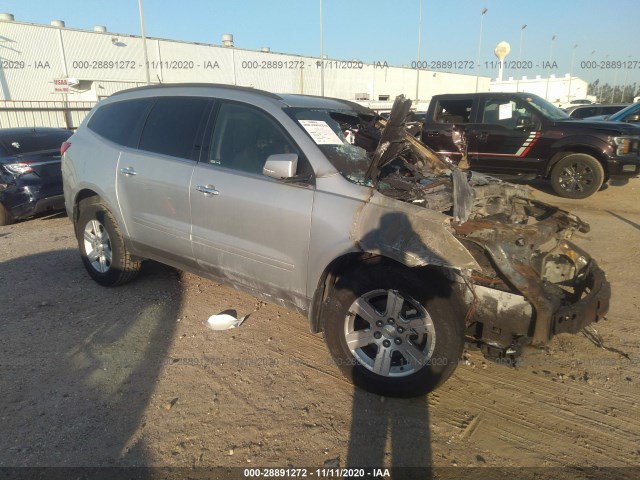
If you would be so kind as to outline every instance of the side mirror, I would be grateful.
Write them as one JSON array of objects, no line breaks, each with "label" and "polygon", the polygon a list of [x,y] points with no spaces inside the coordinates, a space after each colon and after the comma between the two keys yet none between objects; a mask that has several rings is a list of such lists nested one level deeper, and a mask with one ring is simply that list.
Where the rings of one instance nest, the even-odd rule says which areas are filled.
[{"label": "side mirror", "polygon": [[516,121],[516,129],[531,129],[534,125],[533,120],[529,117],[518,117]]},{"label": "side mirror", "polygon": [[627,116],[624,121],[630,123],[636,123],[640,122],[640,114],[632,114],[628,116]]},{"label": "side mirror", "polygon": [[290,178],[296,175],[298,159],[298,155],[294,153],[288,153],[284,154],[274,154],[269,156],[264,164],[262,173],[266,176],[280,180]]}]

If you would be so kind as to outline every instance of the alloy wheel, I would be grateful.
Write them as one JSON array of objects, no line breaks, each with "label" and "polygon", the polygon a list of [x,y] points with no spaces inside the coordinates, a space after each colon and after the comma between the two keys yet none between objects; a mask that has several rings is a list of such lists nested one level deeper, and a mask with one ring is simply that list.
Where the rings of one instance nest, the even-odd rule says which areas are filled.
[{"label": "alloy wheel", "polygon": [[434,350],[436,338],[434,325],[430,316],[424,307],[417,301],[394,290],[375,290],[358,297],[349,308],[344,327],[344,333],[347,346],[358,363],[377,374],[386,377],[400,377],[412,374],[429,363]]}]

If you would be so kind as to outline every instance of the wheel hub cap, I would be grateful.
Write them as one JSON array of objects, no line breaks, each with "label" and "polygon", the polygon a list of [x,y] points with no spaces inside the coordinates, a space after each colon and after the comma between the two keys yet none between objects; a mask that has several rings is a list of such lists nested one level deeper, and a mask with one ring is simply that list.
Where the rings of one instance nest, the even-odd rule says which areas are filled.
[{"label": "wheel hub cap", "polygon": [[394,290],[375,290],[362,295],[352,304],[345,319],[345,339],[351,352],[358,362],[366,368],[380,375],[388,377],[398,377],[412,374],[427,364],[433,353],[435,346],[435,330],[431,317],[419,302]]},{"label": "wheel hub cap", "polygon": [[88,222],[84,230],[84,243],[85,253],[90,264],[93,269],[100,273],[105,273],[111,268],[112,260],[112,253],[110,239],[108,234],[103,224],[94,219]]}]

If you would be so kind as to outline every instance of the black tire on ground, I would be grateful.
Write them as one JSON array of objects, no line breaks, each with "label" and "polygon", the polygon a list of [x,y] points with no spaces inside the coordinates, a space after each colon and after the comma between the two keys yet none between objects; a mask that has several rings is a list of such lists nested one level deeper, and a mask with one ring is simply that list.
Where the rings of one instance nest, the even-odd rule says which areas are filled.
[{"label": "black tire on ground", "polygon": [[15,221],[13,217],[9,211],[0,203],[0,226],[4,226],[12,224]]},{"label": "black tire on ground", "polygon": [[453,373],[461,356],[464,344],[463,322],[464,310],[457,287],[438,270],[418,272],[398,265],[376,265],[361,267],[340,277],[331,293],[323,311],[323,319],[325,340],[334,362],[355,385],[382,396],[405,397],[424,395],[440,385]]},{"label": "black tire on ground", "polygon": [[98,283],[104,286],[117,286],[133,280],[139,272],[142,262],[132,257],[127,250],[119,228],[113,216],[106,206],[100,203],[93,203],[81,202],[78,219],[75,225],[75,230],[82,261],[90,276]]},{"label": "black tire on ground", "polygon": [[577,153],[570,154],[561,159],[552,169],[550,177],[553,190],[560,196],[567,198],[580,199],[588,197],[598,191],[601,187],[605,177],[603,168],[600,162],[595,158],[588,154]]}]

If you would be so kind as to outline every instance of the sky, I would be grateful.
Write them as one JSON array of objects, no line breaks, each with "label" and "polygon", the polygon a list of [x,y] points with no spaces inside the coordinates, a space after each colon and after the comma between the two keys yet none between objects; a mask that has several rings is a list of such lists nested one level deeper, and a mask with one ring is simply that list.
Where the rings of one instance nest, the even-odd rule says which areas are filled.
[{"label": "sky", "polygon": [[[640,82],[640,27],[640,0],[535,0],[531,1],[511,0],[323,0],[324,53],[331,59],[357,59],[367,62],[387,62],[390,66],[412,65],[418,58],[419,13],[421,3],[423,13],[420,48],[420,60],[430,62],[456,62],[458,66],[475,64],[478,55],[481,17],[483,28],[480,56],[480,75],[497,77],[496,58],[493,51],[498,42],[507,41],[512,50],[506,60],[516,64],[505,72],[505,78],[517,75],[517,61],[521,61],[521,75],[546,77],[550,73],[561,75],[571,72],[588,81],[599,80],[619,85]],[[320,0],[185,0],[181,2],[166,0],[143,0],[146,36],[220,45],[222,33],[233,33],[236,47],[257,50],[268,46],[275,52],[314,56],[320,55]],[[2,0],[0,4],[0,12],[12,13],[17,21],[48,24],[53,19],[64,20],[68,28],[91,29],[96,25],[106,25],[109,32],[140,35],[138,0],[66,0],[62,2],[47,0]],[[629,62],[629,70],[605,63],[612,60]],[[475,69],[443,69],[475,75]]]}]

